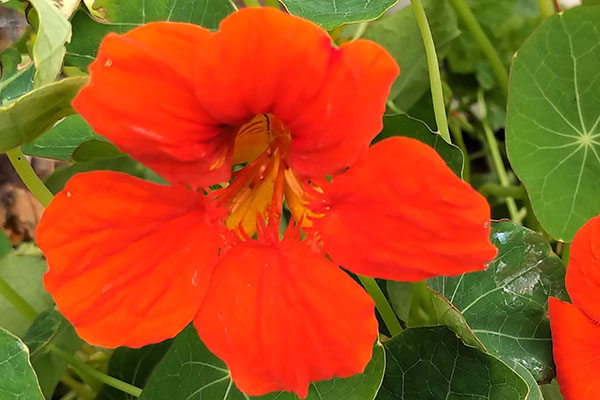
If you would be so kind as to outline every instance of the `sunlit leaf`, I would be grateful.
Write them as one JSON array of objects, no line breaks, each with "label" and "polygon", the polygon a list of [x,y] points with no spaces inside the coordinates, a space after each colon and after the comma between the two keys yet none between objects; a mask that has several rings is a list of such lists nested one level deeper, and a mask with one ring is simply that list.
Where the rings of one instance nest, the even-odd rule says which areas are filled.
[{"label": "sunlit leaf", "polygon": [[332,29],[343,24],[365,21],[369,21],[375,19],[384,13],[388,9],[395,4],[398,0],[280,0],[291,14],[294,14],[313,21],[320,25],[326,29]]},{"label": "sunlit leaf", "polygon": [[65,44],[71,39],[71,27],[69,22],[63,13],[49,0],[28,0],[36,9],[39,21],[39,26],[33,48],[33,56],[36,67],[36,71],[34,79],[34,86],[39,87],[50,83],[54,81],[62,68],[62,64],[65,53]]},{"label": "sunlit leaf", "polygon": [[27,348],[20,339],[9,332],[0,328],[0,393],[3,400],[44,400],[35,374],[29,359],[29,352]]},{"label": "sunlit leaf", "polygon": [[547,302],[549,296],[566,299],[564,280],[565,269],[560,259],[553,254],[549,245],[541,235],[508,221],[493,223],[491,238],[492,242],[498,249],[498,255],[489,265],[486,271],[475,272],[455,277],[440,277],[429,280],[430,286],[445,296],[463,315],[472,330],[490,352],[498,356],[510,365],[519,363],[530,371],[536,380],[548,380],[553,376],[552,347],[550,328],[547,313]]},{"label": "sunlit leaf", "polygon": [[526,187],[535,213],[545,230],[556,239],[570,242],[576,232],[587,220],[600,212],[600,121],[600,32],[597,25],[600,20],[600,8],[584,8],[580,7],[549,17],[516,54],[511,73],[506,135],[508,155],[513,168]]},{"label": "sunlit leaf", "polygon": [[376,400],[433,400],[438,399],[459,400],[463,399],[494,400],[525,400],[528,392],[527,386],[524,380],[508,366],[500,360],[475,348],[464,345],[453,332],[444,327],[423,327],[406,329],[385,344],[387,365],[384,380]]},{"label": "sunlit leaf", "polygon": [[155,21],[168,21],[193,23],[211,29],[216,29],[223,18],[235,10],[233,3],[229,0],[188,0],[184,1],[174,0],[96,0],[93,4],[93,10],[103,16],[104,23],[96,22],[84,11],[78,11],[72,19],[73,31],[73,39],[67,47],[67,54],[65,58],[65,63],[76,66],[84,70],[96,57],[98,48],[103,37],[110,32],[123,33],[145,23]]},{"label": "sunlit leaf", "polygon": [[[200,340],[194,328],[190,326],[177,336],[171,347],[148,381],[139,400],[161,400],[167,398],[171,400],[200,399],[223,400],[247,400],[251,398],[238,391],[225,364],[208,350]],[[382,345],[375,345],[373,356],[364,373],[347,378],[319,382],[311,384],[306,400],[370,400],[374,399],[382,380],[385,367],[384,351]],[[286,392],[278,392],[259,397],[251,397],[256,400],[298,400],[297,395]]]},{"label": "sunlit leaf", "polygon": [[49,129],[61,118],[74,113],[70,103],[79,90],[87,81],[87,77],[72,77],[38,88],[28,93],[9,105],[0,108],[0,152],[4,152],[33,140]]}]

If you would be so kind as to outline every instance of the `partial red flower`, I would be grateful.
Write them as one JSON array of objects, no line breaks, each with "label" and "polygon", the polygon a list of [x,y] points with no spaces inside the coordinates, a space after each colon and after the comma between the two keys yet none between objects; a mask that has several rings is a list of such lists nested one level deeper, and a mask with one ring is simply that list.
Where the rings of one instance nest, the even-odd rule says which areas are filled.
[{"label": "partial red flower", "polygon": [[553,349],[558,381],[565,400],[584,400],[596,398],[600,392],[600,215],[591,219],[577,232],[572,243],[570,259],[566,274],[566,285],[573,304],[566,303],[554,298],[549,298],[549,310],[553,341]]},{"label": "partial red flower", "polygon": [[[271,9],[256,8],[239,11],[225,19],[216,33],[185,23],[151,23],[123,35],[107,35],[90,67],[91,80],[74,101],[74,108],[103,136],[169,181],[171,186],[158,185],[113,172],[95,172],[76,175],[45,211],[37,232],[38,242],[48,259],[49,269],[44,281],[60,309],[86,341],[102,346],[140,346],[174,336],[192,320],[205,344],[229,366],[235,384],[247,394],[256,395],[284,389],[306,397],[309,382],[361,373],[368,362],[378,332],[372,299],[338,265],[359,274],[397,280],[416,280],[483,269],[496,253],[489,241],[489,208],[483,198],[451,172],[433,149],[413,139],[393,138],[368,147],[382,127],[382,117],[391,84],[399,72],[394,60],[379,45],[360,39],[335,48],[326,32],[311,22]],[[283,240],[279,235],[282,216],[289,211],[290,222]]]}]

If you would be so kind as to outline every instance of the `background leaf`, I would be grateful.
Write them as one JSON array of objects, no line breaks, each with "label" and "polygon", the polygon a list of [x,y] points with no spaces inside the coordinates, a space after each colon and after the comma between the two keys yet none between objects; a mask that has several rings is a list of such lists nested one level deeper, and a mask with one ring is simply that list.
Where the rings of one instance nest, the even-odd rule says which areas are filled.
[{"label": "background leaf", "polygon": [[537,381],[550,381],[554,374],[552,355],[552,344],[547,309],[548,296],[567,299],[564,283],[565,269],[560,259],[553,254],[548,243],[537,233],[508,221],[493,223],[491,241],[498,249],[498,254],[485,271],[464,274],[457,277],[440,277],[428,280],[429,285],[435,290],[443,294],[464,316],[472,330],[490,352],[496,355],[509,364],[518,363],[528,369]]},{"label": "background leaf", "polygon": [[29,92],[8,106],[0,107],[0,152],[4,152],[33,140],[52,127],[60,118],[74,113],[70,103],[79,90],[87,81],[87,77],[75,77],[64,79]]},{"label": "background leaf", "polygon": [[21,53],[15,48],[9,48],[0,54],[0,62],[2,66],[2,76],[0,82],[0,105],[5,106],[11,103],[32,89],[35,70],[33,62],[29,61],[28,63],[22,64]]},{"label": "background leaf", "polygon": [[38,376],[38,379],[43,393],[46,398],[51,398],[56,386],[67,367],[67,363],[62,359],[47,351],[46,346],[51,344],[70,354],[74,354],[77,349],[84,343],[78,336],[72,326],[60,313],[53,309],[40,313],[26,333],[23,338],[24,343],[29,347],[31,355],[31,362]]},{"label": "background leaf", "polygon": [[84,11],[77,12],[72,19],[73,31],[73,39],[67,47],[67,53],[64,63],[76,66],[85,71],[87,67],[96,57],[98,48],[103,37],[110,32],[124,33],[147,22],[156,21],[168,21],[193,23],[211,29],[216,29],[223,18],[235,10],[233,3],[229,0],[188,0],[184,1],[174,0],[95,0],[93,8],[104,16],[105,22],[101,23],[94,20]]},{"label": "background leaf", "polygon": [[44,400],[34,372],[29,360],[29,353],[27,348],[20,339],[9,332],[0,328],[0,392],[3,400]]},{"label": "background leaf", "polygon": [[[171,347],[148,381],[139,400],[167,399],[174,400],[191,400],[200,399],[223,400],[246,400],[250,398],[238,390],[233,383],[229,372],[225,364],[208,350],[200,340],[193,326],[189,326],[176,337]],[[374,349],[373,358],[367,366],[364,373],[344,379],[335,378],[330,381],[324,381],[311,384],[306,400],[365,400],[374,399],[382,380],[385,367],[384,351],[382,345],[376,345]],[[256,400],[298,400],[297,396],[287,392],[278,392],[259,397],[252,397]]]},{"label": "background leaf", "polygon": [[515,172],[527,188],[535,214],[546,231],[558,240],[570,242],[578,229],[590,218],[600,213],[600,187],[598,179],[600,175],[600,82],[600,32],[597,25],[600,20],[600,8],[588,8],[578,7],[548,18],[523,46],[515,58],[511,72],[506,135],[508,155]]},{"label": "background leaf", "polygon": [[465,346],[456,335],[445,327],[421,327],[406,329],[385,344],[387,364],[385,375],[377,400],[462,400],[466,399],[491,400],[517,400],[527,398],[528,388],[522,378],[500,360],[475,348]]},{"label": "background leaf", "polygon": [[[50,308],[53,304],[52,298],[45,290],[42,283],[42,275],[46,272],[47,268],[45,261],[42,258],[34,256],[21,256],[13,254],[9,254],[0,260],[0,276],[22,297],[37,311],[42,311]],[[0,327],[7,329],[21,337],[32,323],[15,310],[13,306],[0,295]]]},{"label": "background leaf", "polygon": [[373,20],[381,16],[384,12],[395,4],[399,0],[280,0],[291,14],[297,15],[310,20],[320,25],[324,28],[330,30],[344,24]]},{"label": "background leaf", "polygon": [[431,131],[425,123],[419,120],[403,114],[396,115],[385,115],[383,119],[384,126],[382,132],[373,140],[376,142],[394,136],[401,136],[414,138],[434,148],[445,161],[449,168],[453,170],[457,176],[462,176],[463,161],[464,159],[462,151],[456,146],[448,143],[438,134]]},{"label": "background leaf", "polygon": [[[429,89],[429,78],[425,51],[418,26],[411,5],[385,18],[370,24],[363,37],[381,44],[394,58],[400,67],[401,72],[392,87],[389,97],[400,110],[407,112]],[[443,59],[449,48],[449,44],[459,35],[456,15],[449,1],[424,0],[423,4],[427,14],[439,59]]]}]

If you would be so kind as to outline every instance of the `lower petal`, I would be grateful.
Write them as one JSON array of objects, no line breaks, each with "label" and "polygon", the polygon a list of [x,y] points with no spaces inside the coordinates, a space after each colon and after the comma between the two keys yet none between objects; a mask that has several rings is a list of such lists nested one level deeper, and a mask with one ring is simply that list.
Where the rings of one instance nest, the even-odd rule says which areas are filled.
[{"label": "lower petal", "polygon": [[486,263],[494,258],[497,249],[489,242],[490,224],[490,209],[485,199],[453,173],[433,149],[414,139],[396,137],[379,142],[372,147],[365,158],[342,175],[334,178],[331,184],[323,188],[325,192],[323,203],[316,211],[325,213],[324,218],[314,219],[315,227],[323,242],[323,249],[335,262],[352,271],[363,275],[403,281],[415,281],[439,275],[454,275],[484,269]]},{"label": "lower petal", "polygon": [[49,269],[44,278],[45,287],[52,295],[59,309],[74,326],[81,337],[90,343],[107,347],[125,346],[138,347],[174,336],[191,321],[204,297],[212,271],[218,259],[218,236],[208,224],[203,195],[186,189],[153,184],[121,173],[105,172],[93,172],[77,175],[68,182],[64,190],[55,197],[44,213],[37,230],[37,242],[47,258]]},{"label": "lower petal", "polygon": [[590,317],[596,321],[600,322],[600,215],[589,220],[576,234],[572,243],[571,249],[571,253],[566,275],[566,286],[573,303]]},{"label": "lower petal", "polygon": [[310,382],[338,377],[345,377],[362,372],[371,357],[373,344],[378,334],[372,299],[343,271],[302,243],[285,239],[282,243],[266,245],[255,241],[244,242],[229,251],[215,270],[208,293],[194,322],[201,337],[210,350],[223,359],[230,369],[234,382],[244,392],[250,395],[261,395],[270,391],[285,390],[293,392],[305,398]]},{"label": "lower petal", "polygon": [[575,306],[550,297],[549,304],[550,320],[552,332],[554,358],[557,371],[557,378],[560,388],[565,400],[584,400],[597,398],[600,388],[600,325],[594,322]]}]

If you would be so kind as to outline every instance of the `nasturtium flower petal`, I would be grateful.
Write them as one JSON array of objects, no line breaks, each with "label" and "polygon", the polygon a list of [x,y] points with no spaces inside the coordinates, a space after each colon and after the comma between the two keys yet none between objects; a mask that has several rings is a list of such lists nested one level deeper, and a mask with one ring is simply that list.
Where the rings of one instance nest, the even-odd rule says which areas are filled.
[{"label": "nasturtium flower petal", "polygon": [[571,253],[566,275],[566,284],[568,292],[574,305],[584,312],[590,318],[600,323],[600,215],[589,220],[576,234],[572,243],[571,249]]},{"label": "nasturtium flower petal", "polygon": [[126,346],[137,347],[166,339],[175,335],[191,321],[205,295],[210,277],[218,258],[219,235],[209,223],[203,194],[177,187],[164,186],[144,181],[124,174],[111,172],[93,172],[76,175],[54,199],[44,213],[37,229],[37,241],[47,258],[49,269],[44,278],[44,283],[60,310],[72,323],[81,337],[91,343],[107,347]]},{"label": "nasturtium flower petal", "polygon": [[314,220],[315,228],[323,242],[323,249],[333,261],[356,273],[369,276],[404,281],[414,281],[440,275],[453,275],[485,269],[485,264],[494,258],[497,249],[489,242],[490,224],[490,210],[486,200],[467,184],[459,179],[432,148],[413,139],[396,137],[379,142],[372,147],[366,157],[342,175],[334,177],[332,183],[325,187],[321,207],[325,216]]},{"label": "nasturtium flower petal", "polygon": [[373,344],[378,334],[373,302],[363,289],[343,271],[304,243],[285,239],[279,243],[264,243],[255,240],[242,243],[232,248],[224,257],[216,268],[206,297],[194,322],[200,336],[209,349],[226,362],[237,386],[247,395],[260,395],[271,391],[284,390],[295,392],[305,398],[310,382],[338,377],[345,377],[362,372],[371,357]]},{"label": "nasturtium flower petal", "polygon": [[583,312],[574,305],[563,302],[555,298],[549,298],[549,310],[552,333],[554,358],[556,365],[558,382],[565,400],[584,400],[597,398],[600,388],[600,325],[592,320]]},{"label": "nasturtium flower petal", "polygon": [[191,24],[159,22],[142,26],[122,35],[110,34],[103,40],[96,60],[89,66],[91,81],[73,101],[74,108],[87,120],[97,133],[107,138],[120,149],[146,165],[171,182],[201,187],[228,180],[231,173],[231,154],[235,132],[225,128],[202,108],[194,93],[193,87],[196,79],[193,68],[195,58],[213,35],[209,30]]},{"label": "nasturtium flower petal", "polygon": [[292,140],[289,158],[295,172],[304,176],[316,176],[334,173],[346,167],[365,154],[371,141],[381,131],[383,114],[389,90],[399,70],[393,58],[378,44],[361,40],[335,47],[326,31],[311,22],[271,9],[249,8],[233,14],[221,23],[220,30],[201,52],[195,73],[196,91],[199,100],[209,113],[224,124],[239,126],[258,114],[272,114],[284,123],[291,132]]}]

